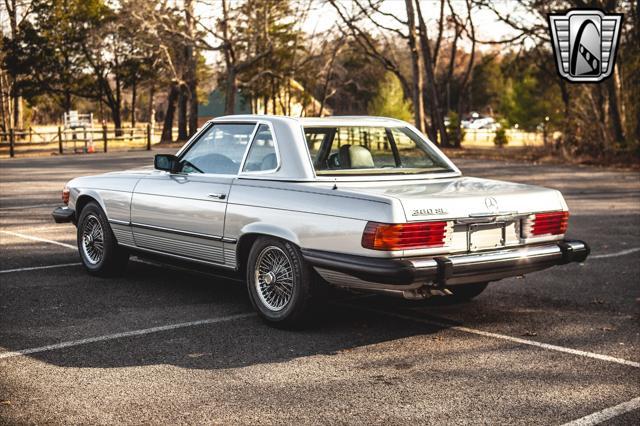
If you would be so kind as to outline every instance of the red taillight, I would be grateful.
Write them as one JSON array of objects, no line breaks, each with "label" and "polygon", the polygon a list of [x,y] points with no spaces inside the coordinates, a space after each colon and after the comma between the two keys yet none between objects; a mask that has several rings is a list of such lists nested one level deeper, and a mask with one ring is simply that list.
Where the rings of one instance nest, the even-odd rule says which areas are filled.
[{"label": "red taillight", "polygon": [[411,249],[440,247],[445,246],[448,242],[452,232],[452,227],[447,221],[439,221],[435,222],[426,222],[399,224],[387,224],[372,222],[368,222],[365,228],[362,239],[362,246],[369,249],[389,251]]},{"label": "red taillight", "polygon": [[538,213],[528,216],[523,222],[523,237],[533,237],[545,235],[558,235],[566,233],[568,225],[569,211],[556,211],[558,212]]},{"label": "red taillight", "polygon": [[68,204],[69,201],[70,191],[69,189],[65,187],[62,192],[62,197],[61,197],[64,204]]}]

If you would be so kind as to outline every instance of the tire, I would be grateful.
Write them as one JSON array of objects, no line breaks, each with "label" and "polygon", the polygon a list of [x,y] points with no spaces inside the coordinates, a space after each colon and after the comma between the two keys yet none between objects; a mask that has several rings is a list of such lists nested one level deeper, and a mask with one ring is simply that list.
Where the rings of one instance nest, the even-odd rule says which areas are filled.
[{"label": "tire", "polygon": [[438,297],[439,301],[443,302],[446,304],[454,304],[459,303],[466,302],[476,297],[482,293],[487,287],[489,283],[474,283],[470,284],[466,284],[453,286],[446,288],[454,294],[442,297]]},{"label": "tire", "polygon": [[126,268],[129,258],[129,254],[127,250],[119,246],[106,217],[99,205],[95,202],[90,202],[81,210],[77,224],[77,244],[81,260],[88,273],[98,276],[114,276],[122,274]]},{"label": "tire", "polygon": [[298,248],[289,242],[269,237],[261,237],[255,241],[248,256],[247,267],[247,288],[252,305],[264,321],[273,326],[281,328],[298,328],[306,324],[313,310],[320,284],[313,269],[305,262]]}]

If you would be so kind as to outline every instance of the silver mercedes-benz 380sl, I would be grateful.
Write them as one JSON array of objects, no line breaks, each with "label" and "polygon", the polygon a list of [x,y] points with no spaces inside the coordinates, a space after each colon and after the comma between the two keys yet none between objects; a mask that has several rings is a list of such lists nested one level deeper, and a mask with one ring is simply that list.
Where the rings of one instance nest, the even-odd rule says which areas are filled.
[{"label": "silver mercedes-benz 380sl", "polygon": [[271,324],[294,325],[306,317],[326,285],[420,299],[437,296],[453,301],[467,300],[481,293],[489,282],[567,263],[584,261],[590,250],[585,242],[564,239],[570,213],[560,192],[547,188],[463,176],[457,167],[413,126],[398,120],[371,117],[295,118],[272,116],[237,115],[218,118],[209,122],[174,155],[156,155],[154,167],[72,179],[63,190],[64,206],[52,212],[56,222],[73,222],[77,227],[77,242],[82,262],[90,274],[111,275],[123,271],[130,255],[153,255],[177,261],[223,268],[245,275],[250,298],[258,313]]}]

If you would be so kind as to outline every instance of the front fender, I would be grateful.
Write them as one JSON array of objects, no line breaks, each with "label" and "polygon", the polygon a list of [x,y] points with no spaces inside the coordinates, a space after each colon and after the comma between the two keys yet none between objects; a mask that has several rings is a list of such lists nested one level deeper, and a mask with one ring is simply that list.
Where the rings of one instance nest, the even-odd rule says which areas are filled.
[{"label": "front fender", "polygon": [[85,204],[91,200],[89,199],[95,200],[100,206],[105,213],[109,217],[108,209],[104,200],[102,196],[99,191],[94,189],[78,188],[70,187],[70,192],[69,207],[72,208],[79,214],[79,212]]}]

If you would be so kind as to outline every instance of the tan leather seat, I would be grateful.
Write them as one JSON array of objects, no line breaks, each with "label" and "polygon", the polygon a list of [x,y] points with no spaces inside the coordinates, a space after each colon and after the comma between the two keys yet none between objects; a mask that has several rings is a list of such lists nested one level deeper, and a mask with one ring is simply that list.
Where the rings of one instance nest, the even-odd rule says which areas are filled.
[{"label": "tan leather seat", "polygon": [[374,168],[375,166],[371,152],[366,147],[358,145],[344,145],[339,149],[340,168],[345,169],[349,169]]}]

